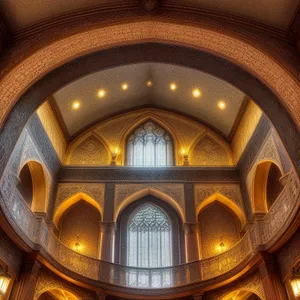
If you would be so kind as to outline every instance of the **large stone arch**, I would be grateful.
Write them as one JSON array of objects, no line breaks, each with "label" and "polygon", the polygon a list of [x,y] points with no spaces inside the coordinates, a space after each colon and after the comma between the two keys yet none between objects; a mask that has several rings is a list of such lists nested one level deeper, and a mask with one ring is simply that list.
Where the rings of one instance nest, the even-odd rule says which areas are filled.
[{"label": "large stone arch", "polygon": [[[300,142],[297,126],[292,119],[298,124],[300,123],[298,97],[300,90],[298,83],[287,71],[272,58],[245,42],[229,36],[206,29],[156,21],[145,21],[131,24],[116,25],[81,33],[53,43],[41,49],[23,61],[9,72],[0,83],[0,98],[2,102],[0,117],[3,123],[12,107],[16,103],[4,127],[0,143],[4,145],[2,138],[6,139],[11,128],[16,129],[14,135],[6,145],[9,150],[5,153],[7,157],[20,133],[20,129],[25,123],[30,115],[44,99],[63,85],[88,73],[118,65],[144,61],[155,61],[179,64],[195,68],[219,77],[241,89],[254,99],[259,106],[264,110],[273,122],[298,171],[300,170],[299,150]],[[22,115],[22,120],[18,119],[19,127],[15,127],[18,109],[27,110]],[[150,43],[111,48],[112,46],[137,43],[146,40]],[[85,60],[85,68],[76,67]],[[157,41],[174,45],[153,44]],[[139,48],[136,55],[131,51],[135,47]],[[289,135],[286,135],[286,127],[289,127]],[[77,57],[93,52],[93,53],[80,58]],[[22,94],[22,101],[17,101]],[[106,48],[99,53],[95,51]],[[283,109],[282,104],[290,111]],[[109,60],[108,53],[113,56]],[[189,31],[189,35],[182,34]]]}]

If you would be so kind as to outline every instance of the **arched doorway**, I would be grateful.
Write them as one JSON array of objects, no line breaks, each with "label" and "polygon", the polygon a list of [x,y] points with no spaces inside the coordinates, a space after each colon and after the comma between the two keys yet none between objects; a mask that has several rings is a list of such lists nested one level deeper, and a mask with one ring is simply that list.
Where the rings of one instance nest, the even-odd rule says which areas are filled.
[{"label": "arched doorway", "polygon": [[59,289],[52,289],[50,290],[45,292],[39,296],[37,300],[81,300],[73,294],[65,290]]},{"label": "arched doorway", "polygon": [[261,163],[257,165],[254,177],[253,184],[253,193],[252,204],[254,213],[267,213],[270,209],[278,197],[281,192],[283,188],[283,184],[280,180],[282,176],[282,173],[279,167],[274,163],[270,161],[266,161]]},{"label": "arched doorway", "polygon": [[238,290],[233,292],[232,292],[221,299],[222,300],[260,300],[261,298],[255,293],[251,291],[243,290]]},{"label": "arched doorway", "polygon": [[45,175],[42,165],[39,163],[34,161],[30,161],[24,165],[19,173],[19,182],[17,185],[18,190],[30,208],[34,212],[38,212],[47,213],[47,208],[48,204],[47,197],[47,189]]}]

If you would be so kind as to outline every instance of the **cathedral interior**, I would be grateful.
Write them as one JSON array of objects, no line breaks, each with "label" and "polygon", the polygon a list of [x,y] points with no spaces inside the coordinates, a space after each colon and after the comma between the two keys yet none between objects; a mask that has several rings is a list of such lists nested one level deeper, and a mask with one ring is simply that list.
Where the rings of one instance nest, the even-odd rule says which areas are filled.
[{"label": "cathedral interior", "polygon": [[295,300],[300,298],[300,0],[254,0],[250,1],[180,0],[1,0],[0,5],[0,300],[163,300]]}]

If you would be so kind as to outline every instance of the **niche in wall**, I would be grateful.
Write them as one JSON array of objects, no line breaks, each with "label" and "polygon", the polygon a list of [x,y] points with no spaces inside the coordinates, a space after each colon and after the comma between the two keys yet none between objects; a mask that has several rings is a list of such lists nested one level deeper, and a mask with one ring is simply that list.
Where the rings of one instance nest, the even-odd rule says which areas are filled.
[{"label": "niche in wall", "polygon": [[[206,258],[212,256],[220,254],[221,252],[229,249],[238,242],[240,238],[239,227],[239,222],[237,216],[235,216],[234,212],[218,201],[214,201],[203,209],[199,214],[198,218],[200,225],[200,237],[201,241],[200,243],[202,258]],[[224,244],[224,248],[221,250],[219,246],[222,241]]]},{"label": "niche in wall", "polygon": [[[93,257],[98,258],[99,254],[99,223],[101,219],[100,213],[91,205],[84,200],[80,200],[80,201],[70,207],[64,214],[60,222],[59,231],[59,237],[62,242],[68,247],[82,254]],[[80,243],[78,247],[75,247],[76,243]]]}]

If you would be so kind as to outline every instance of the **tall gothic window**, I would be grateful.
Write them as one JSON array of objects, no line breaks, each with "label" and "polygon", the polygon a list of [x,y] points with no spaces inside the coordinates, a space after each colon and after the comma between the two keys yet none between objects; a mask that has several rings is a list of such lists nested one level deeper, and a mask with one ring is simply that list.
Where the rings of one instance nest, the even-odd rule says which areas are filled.
[{"label": "tall gothic window", "polygon": [[171,225],[170,221],[164,212],[158,207],[150,203],[147,203],[136,210],[130,218],[127,227],[127,265],[137,267],[144,267],[148,268],[163,267],[172,265],[172,244]]},{"label": "tall gothic window", "polygon": [[129,166],[146,167],[153,167],[168,166],[173,165],[173,142],[171,136],[167,132],[152,121],[148,121],[137,128],[132,134],[129,138],[127,144],[127,163]]}]

